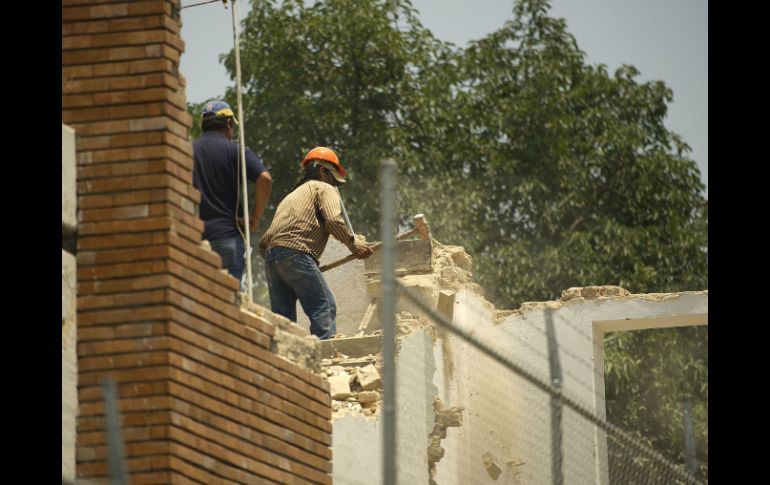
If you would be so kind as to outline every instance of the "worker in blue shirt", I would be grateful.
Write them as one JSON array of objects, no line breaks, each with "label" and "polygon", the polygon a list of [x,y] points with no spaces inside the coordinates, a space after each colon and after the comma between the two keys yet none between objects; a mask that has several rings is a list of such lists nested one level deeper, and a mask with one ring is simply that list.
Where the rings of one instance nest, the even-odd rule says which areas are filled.
[{"label": "worker in blue shirt", "polygon": [[[203,238],[209,241],[213,250],[220,254],[224,268],[233,276],[240,281],[245,268],[244,245],[244,236],[238,223],[242,218],[243,208],[239,206],[239,195],[242,191],[241,183],[241,168],[239,162],[239,145],[231,141],[236,127],[238,123],[230,106],[224,101],[208,102],[203,110],[201,118],[202,136],[193,142],[193,184],[201,193],[199,216],[204,222]],[[272,180],[262,161],[250,148],[246,147],[245,152],[247,179],[256,183],[254,207],[249,218],[249,230],[253,232],[258,226],[271,192]]]}]

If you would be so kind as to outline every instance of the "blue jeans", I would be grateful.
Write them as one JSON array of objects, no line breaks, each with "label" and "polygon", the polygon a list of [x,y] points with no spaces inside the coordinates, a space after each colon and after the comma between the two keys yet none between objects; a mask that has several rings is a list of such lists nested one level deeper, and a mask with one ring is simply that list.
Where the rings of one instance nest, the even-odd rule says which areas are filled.
[{"label": "blue jeans", "polygon": [[244,247],[244,243],[239,234],[233,237],[209,241],[213,250],[217,252],[221,257],[223,266],[233,276],[240,282],[245,268]]},{"label": "blue jeans", "polygon": [[333,294],[325,281],[316,261],[310,254],[282,247],[275,247],[268,250],[265,255],[265,267],[272,311],[296,322],[296,305],[297,299],[310,320],[310,333],[322,340],[333,337],[336,333],[336,305]]}]

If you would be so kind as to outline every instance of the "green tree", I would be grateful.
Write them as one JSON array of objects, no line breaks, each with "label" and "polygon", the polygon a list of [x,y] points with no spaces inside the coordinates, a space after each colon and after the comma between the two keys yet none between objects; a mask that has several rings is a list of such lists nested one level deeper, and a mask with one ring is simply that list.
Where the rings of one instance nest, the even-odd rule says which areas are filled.
[{"label": "green tree", "polygon": [[[418,82],[420,66],[427,65],[432,39],[431,34],[419,24],[409,1],[359,0],[333,0],[307,5],[302,0],[288,0],[281,2],[253,2],[251,11],[245,20],[242,41],[242,80],[247,144],[260,152],[274,177],[274,196],[265,218],[268,222],[275,206],[293,187],[302,157],[312,147],[322,145],[335,149],[349,172],[351,183],[342,190],[347,209],[356,230],[375,239],[379,220],[378,183],[378,161],[397,152],[393,130],[403,115],[404,106],[402,100]],[[230,73],[234,75],[234,58],[232,52],[223,59]],[[226,97],[235,98],[231,89]]]},{"label": "green tree", "polygon": [[596,284],[619,284],[634,292],[702,289],[707,286],[706,204],[696,163],[686,156],[689,149],[679,136],[664,128],[666,109],[673,93],[660,81],[640,83],[635,80],[639,73],[632,66],[623,66],[611,77],[603,66],[588,66],[563,20],[547,17],[548,1],[529,0],[516,3],[513,18],[497,31],[471,45],[461,54],[459,78],[453,87],[451,124],[433,128],[430,143],[415,143],[423,167],[405,197],[410,208],[427,207],[438,240],[464,245],[475,256],[476,274],[496,305],[513,308],[525,300],[556,299],[564,288]]},{"label": "green tree", "polygon": [[[699,478],[704,481],[708,476],[708,327],[685,327],[680,328],[611,333],[607,335],[605,341],[605,394],[608,419],[628,430],[639,440],[661,452],[674,463],[685,464],[684,449],[683,401],[691,400],[693,429]],[[611,481],[619,481],[628,457],[623,456],[616,442],[609,440]]]}]

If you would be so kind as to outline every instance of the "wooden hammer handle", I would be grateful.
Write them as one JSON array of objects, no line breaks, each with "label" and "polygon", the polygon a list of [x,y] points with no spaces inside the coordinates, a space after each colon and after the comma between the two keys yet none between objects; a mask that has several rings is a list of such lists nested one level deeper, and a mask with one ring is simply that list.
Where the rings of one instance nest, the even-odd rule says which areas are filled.
[{"label": "wooden hammer handle", "polygon": [[[334,268],[353,260],[358,258],[355,254],[351,254],[341,259],[336,261],[320,267],[320,271],[324,272],[328,270]],[[374,251],[377,250],[381,246],[382,242],[378,242],[369,247]]]},{"label": "wooden hammer handle", "polygon": [[[320,271],[324,272],[330,269],[332,269],[353,260],[357,258],[355,254],[351,254],[339,260],[320,267]],[[410,236],[417,232],[416,227],[411,229],[403,232],[395,236],[396,241]],[[374,252],[381,246],[382,242],[377,242],[369,246]]]}]

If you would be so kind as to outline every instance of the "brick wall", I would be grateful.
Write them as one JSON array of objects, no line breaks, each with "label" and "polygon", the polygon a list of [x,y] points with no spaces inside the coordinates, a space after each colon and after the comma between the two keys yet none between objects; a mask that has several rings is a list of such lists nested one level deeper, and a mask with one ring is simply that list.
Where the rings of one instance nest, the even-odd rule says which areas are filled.
[{"label": "brick wall", "polygon": [[220,256],[200,246],[202,223],[195,215],[199,194],[192,186],[191,144],[186,132],[193,122],[185,110],[184,81],[177,68],[184,45],[180,39],[179,1],[64,0],[62,4],[62,120],[77,132],[78,223],[77,268],[78,290],[78,393],[80,408],[77,430],[77,477],[107,477],[104,408],[100,385],[108,375],[117,381],[128,469],[133,483],[193,483],[331,482],[331,415],[328,385],[324,379],[271,353],[276,329],[267,317],[241,311],[235,304],[239,282],[221,270]]}]

